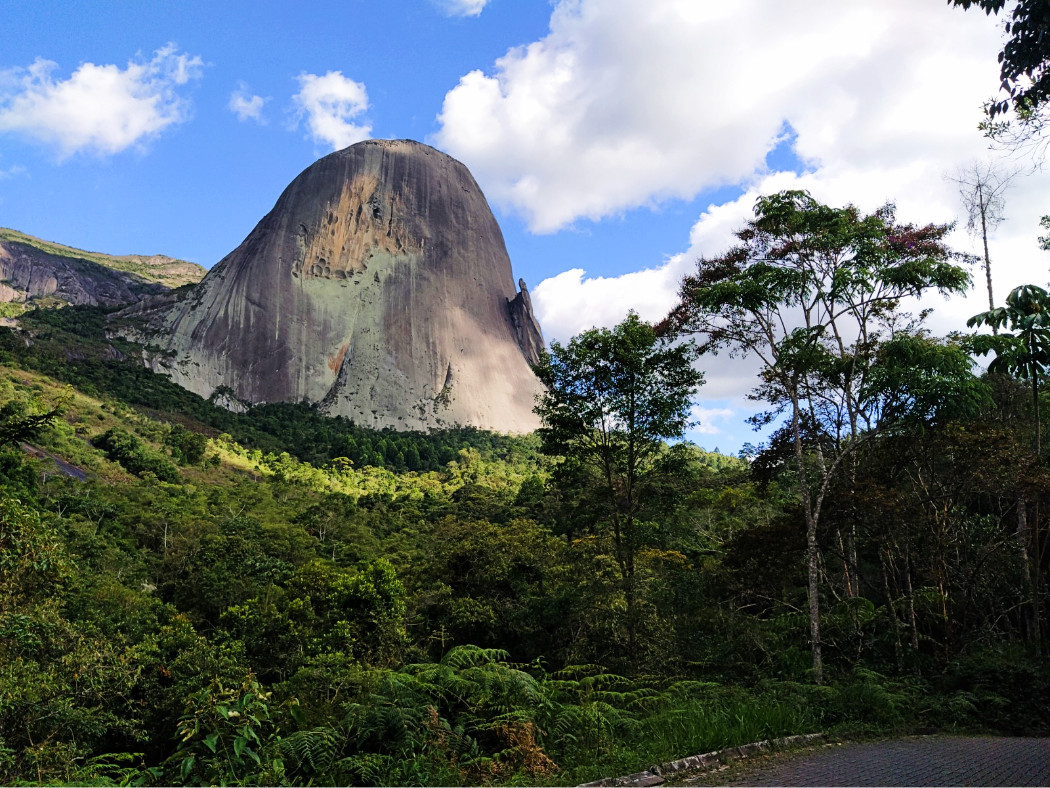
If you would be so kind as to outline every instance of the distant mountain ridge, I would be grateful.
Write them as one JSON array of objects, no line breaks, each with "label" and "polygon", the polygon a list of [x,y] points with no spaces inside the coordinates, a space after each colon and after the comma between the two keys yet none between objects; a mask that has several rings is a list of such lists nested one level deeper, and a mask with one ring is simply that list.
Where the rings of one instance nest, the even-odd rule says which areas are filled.
[{"label": "distant mountain ridge", "polygon": [[184,285],[199,282],[207,272],[201,265],[161,255],[110,255],[87,251],[40,239],[10,228],[0,228],[0,302],[24,303],[28,306],[69,304],[114,307],[133,303],[147,296],[160,294]]}]

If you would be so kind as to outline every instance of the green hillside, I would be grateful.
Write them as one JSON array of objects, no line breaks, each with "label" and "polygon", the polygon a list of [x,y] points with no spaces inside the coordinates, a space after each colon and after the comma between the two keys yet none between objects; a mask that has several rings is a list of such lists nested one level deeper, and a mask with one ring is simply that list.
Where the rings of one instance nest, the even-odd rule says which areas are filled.
[{"label": "green hillside", "polygon": [[[844,733],[940,728],[1034,733],[1050,727],[1050,679],[1028,640],[1010,486],[1022,479],[1029,502],[1039,500],[1046,482],[1017,463],[1030,420],[1016,388],[1001,380],[986,410],[968,420],[893,437],[867,455],[848,486],[829,491],[829,526],[821,535],[825,559],[825,684],[810,682],[804,552],[795,479],[774,450],[749,463],[682,444],[661,449],[668,470],[644,490],[636,555],[637,645],[627,649],[623,591],[607,502],[585,468],[542,453],[540,439],[461,430],[426,435],[368,431],[301,405],[273,405],[231,414],[131,362],[137,348],[104,338],[104,309],[71,307],[28,313],[16,329],[0,329],[0,778],[2,784],[565,784],[634,772],[661,761],[771,737],[822,730]],[[863,595],[843,594],[838,537],[854,523]]]}]

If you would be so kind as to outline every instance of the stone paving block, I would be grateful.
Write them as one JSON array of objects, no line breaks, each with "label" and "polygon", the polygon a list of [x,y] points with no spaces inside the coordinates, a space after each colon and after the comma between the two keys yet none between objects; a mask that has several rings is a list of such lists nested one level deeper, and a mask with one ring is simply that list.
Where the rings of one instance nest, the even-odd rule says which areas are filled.
[{"label": "stone paving block", "polygon": [[865,786],[1050,786],[1050,738],[963,737],[945,736],[926,736],[878,742],[841,745],[803,754],[778,765],[735,777],[729,785],[796,786],[842,785]]}]

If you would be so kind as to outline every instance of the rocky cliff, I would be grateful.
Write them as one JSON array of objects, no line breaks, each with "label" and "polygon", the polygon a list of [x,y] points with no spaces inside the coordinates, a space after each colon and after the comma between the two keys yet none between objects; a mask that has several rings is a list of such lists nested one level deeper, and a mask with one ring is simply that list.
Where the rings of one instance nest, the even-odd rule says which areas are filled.
[{"label": "rocky cliff", "polygon": [[107,306],[130,304],[150,295],[166,292],[169,288],[200,281],[206,271],[199,265],[162,256],[113,256],[89,252],[41,240],[10,229],[0,228],[0,302],[53,302]]},{"label": "rocky cliff", "polygon": [[543,344],[526,289],[516,290],[500,229],[474,179],[462,164],[430,147],[411,141],[366,141],[324,157],[300,174],[242,244],[213,268],[198,286],[176,299],[162,298],[118,316],[117,331],[161,349],[148,355],[147,363],[205,398],[217,393],[251,403],[304,400],[320,403],[328,414],[346,416],[363,426],[406,430],[468,425],[508,432],[526,432],[538,426],[532,407],[540,386],[530,368]]}]

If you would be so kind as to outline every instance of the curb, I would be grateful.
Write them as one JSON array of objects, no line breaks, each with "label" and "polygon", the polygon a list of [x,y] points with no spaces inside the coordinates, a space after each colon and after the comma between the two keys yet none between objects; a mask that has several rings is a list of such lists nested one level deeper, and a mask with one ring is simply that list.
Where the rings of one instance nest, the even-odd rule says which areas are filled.
[{"label": "curb", "polygon": [[602,778],[596,781],[582,784],[576,788],[603,788],[609,786],[657,786],[665,783],[665,777],[679,772],[712,768],[727,762],[781,748],[808,744],[825,739],[825,733],[814,733],[761,741],[685,758],[651,767],[649,770],[617,778]]}]

